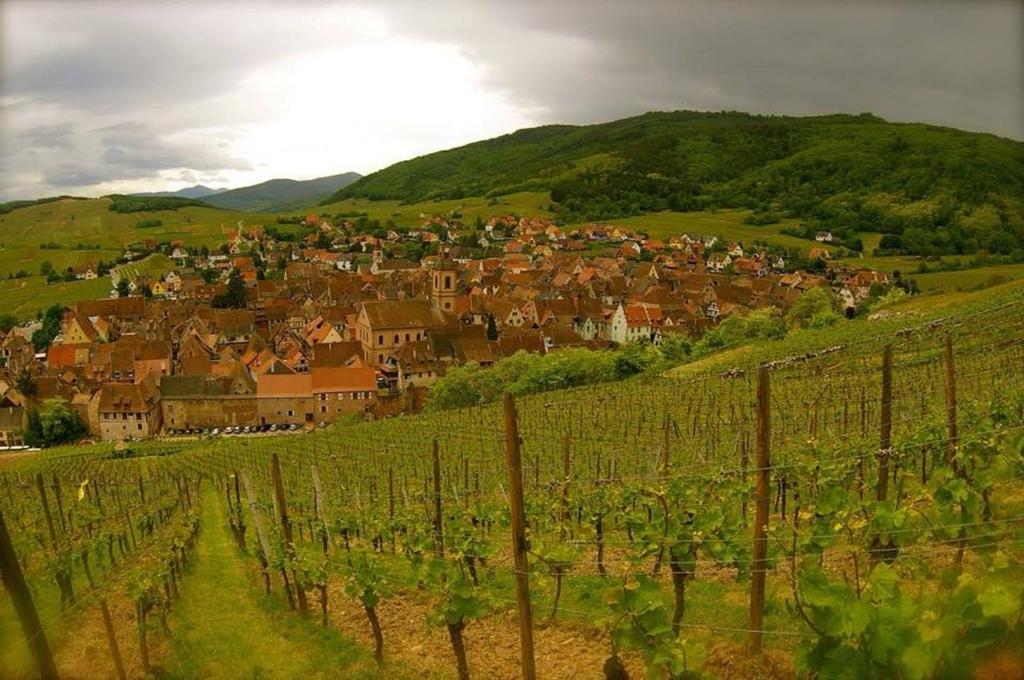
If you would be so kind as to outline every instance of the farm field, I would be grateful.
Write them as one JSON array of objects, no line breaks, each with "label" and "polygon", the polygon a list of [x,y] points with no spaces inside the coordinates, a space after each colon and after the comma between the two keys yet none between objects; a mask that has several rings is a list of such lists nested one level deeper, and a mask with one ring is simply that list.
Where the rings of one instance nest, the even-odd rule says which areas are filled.
[{"label": "farm field", "polygon": [[160,277],[174,269],[175,265],[168,257],[161,253],[155,253],[142,258],[117,267],[112,270],[117,279],[126,278],[133,282],[142,277]]},{"label": "farm field", "polygon": [[1024,264],[1010,264],[944,272],[933,272],[911,275],[918,283],[922,291],[936,291],[969,290],[981,287],[993,285],[1007,281],[1024,278]]},{"label": "farm field", "polygon": [[[985,290],[920,296],[884,309],[884,314],[726,353],[672,373],[518,398],[513,402],[362,423],[348,422],[307,435],[133,446],[128,458],[111,458],[109,445],[48,451],[0,465],[0,507],[52,635],[58,667],[111,669],[111,647],[98,620],[101,597],[111,608],[118,645],[131,678],[159,668],[176,677],[318,676],[305,660],[316,655],[355,677],[518,677],[520,656],[516,578],[528,574],[536,665],[542,678],[598,677],[610,654],[635,677],[692,671],[731,677],[854,676],[1011,677],[1021,672],[1023,521],[1024,284],[1013,282]],[[0,655],[0,676],[23,677],[31,671],[23,643],[10,643]],[[509,500],[516,498],[520,480],[530,550],[515,550]],[[2,639],[21,641],[7,601],[0,608]],[[75,594],[60,608],[60,592]],[[962,634],[979,644],[955,644]],[[889,649],[894,629],[902,643]]]},{"label": "farm field", "polygon": [[54,304],[69,305],[80,300],[108,297],[111,289],[110,278],[104,277],[92,280],[81,280],[48,284],[45,277],[36,275],[18,279],[0,279],[0,308],[5,312],[13,314],[20,320],[34,318],[37,311],[42,310]]},{"label": "farm field", "polygon": [[[607,223],[647,232],[653,238],[665,239],[684,233],[694,233],[702,235],[716,235],[726,240],[742,242],[746,245],[752,245],[756,240],[787,248],[796,248],[805,253],[812,247],[822,245],[808,240],[794,237],[780,233],[783,228],[797,225],[798,221],[792,221],[760,226],[745,224],[743,219],[750,215],[750,210],[723,210],[716,212],[692,212],[686,213],[668,212],[611,220]],[[835,250],[830,246],[825,246],[830,250]]]},{"label": "farm field", "polygon": [[550,198],[548,192],[521,192],[493,198],[471,197],[456,200],[407,203],[391,200],[349,199],[320,206],[314,210],[331,214],[344,213],[365,213],[369,218],[384,221],[390,219],[400,226],[419,226],[423,221],[423,216],[444,215],[454,212],[460,213],[462,223],[472,224],[478,216],[485,221],[492,216],[512,213],[529,216],[552,217],[549,210]]},{"label": "farm field", "polygon": [[[109,210],[109,198],[82,200],[69,199],[21,208],[0,216],[0,277],[22,268],[37,274],[39,263],[44,259],[50,259],[57,268],[59,257],[72,257],[79,261],[94,261],[102,252],[108,259],[122,251],[126,245],[148,239],[160,241],[182,240],[187,245],[216,247],[223,243],[227,234],[235,230],[239,219],[247,226],[273,223],[277,216],[245,213],[212,208],[192,207],[152,212],[120,213]],[[140,228],[135,226],[139,221],[158,218],[163,224],[157,227]],[[77,244],[101,246],[101,251],[73,251]],[[53,241],[65,247],[60,250],[43,250],[39,245]]]}]

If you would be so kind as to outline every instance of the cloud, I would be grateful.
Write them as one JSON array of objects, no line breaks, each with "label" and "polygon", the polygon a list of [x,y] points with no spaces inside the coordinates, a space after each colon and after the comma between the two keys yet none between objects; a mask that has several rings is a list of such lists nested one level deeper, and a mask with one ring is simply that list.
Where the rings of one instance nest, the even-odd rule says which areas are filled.
[{"label": "cloud", "polygon": [[590,0],[482,2],[467,11],[463,3],[450,0],[440,7],[407,1],[389,5],[389,17],[401,30],[457,43],[475,59],[487,65],[488,83],[546,112],[546,120],[561,122],[601,121],[654,109],[727,109],[798,114],[871,111],[896,120],[931,122],[1024,138],[1024,4],[1017,2],[867,2],[640,0],[626,3]]},{"label": "cloud", "polygon": [[29,147],[35,149],[54,149],[65,150],[74,148],[72,137],[74,133],[74,125],[70,123],[60,123],[60,124],[36,126],[21,133],[19,137]]},{"label": "cloud", "polygon": [[61,162],[44,170],[42,178],[46,184],[55,187],[77,187],[94,185],[109,179],[109,172],[102,168],[87,168],[76,162]]},{"label": "cloud", "polygon": [[0,1],[0,193],[9,198],[72,191],[80,193],[167,189],[193,180],[239,185],[282,176],[305,178],[351,170],[367,172],[402,159],[537,124],[595,122],[657,110],[685,108],[799,114],[871,111],[891,120],[928,122],[1024,138],[1024,4],[1017,2],[840,2],[725,0],[520,0],[514,3],[483,0],[298,1],[285,4],[246,0],[197,3],[92,1],[56,2]]},{"label": "cloud", "polygon": [[224,152],[224,148],[200,143],[192,143],[169,140],[161,136],[157,131],[137,122],[124,122],[100,129],[101,159],[108,168],[119,170],[124,177],[135,171],[143,173],[187,167],[198,171],[227,169],[238,170],[248,170],[253,167],[249,161],[232,157]]}]

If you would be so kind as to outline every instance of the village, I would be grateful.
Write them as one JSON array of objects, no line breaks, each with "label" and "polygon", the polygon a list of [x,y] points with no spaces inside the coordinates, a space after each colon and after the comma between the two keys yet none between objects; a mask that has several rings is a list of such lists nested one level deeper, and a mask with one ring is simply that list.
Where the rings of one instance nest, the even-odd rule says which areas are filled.
[{"label": "village", "polygon": [[[588,225],[568,231],[544,219],[497,215],[471,229],[449,217],[426,216],[420,229],[362,228],[358,222],[308,215],[299,222],[300,237],[286,240],[277,229],[237,225],[220,248],[199,250],[176,243],[142,242],[125,254],[131,259],[161,250],[175,266],[161,275],[126,278],[115,268],[102,267],[111,279],[111,297],[77,302],[61,312],[58,331],[45,347],[38,346],[39,321],[14,327],[0,339],[0,448],[22,447],[30,410],[57,398],[78,416],[88,439],[122,441],[160,436],[243,434],[274,431],[305,431],[345,417],[378,418],[422,409],[431,385],[450,368],[473,362],[483,367],[521,351],[542,354],[573,347],[600,349],[638,342],[658,344],[671,333],[696,339],[727,317],[770,306],[784,312],[807,290],[826,287],[847,313],[889,281],[886,274],[829,261],[830,252],[820,244],[810,248],[807,268],[795,268],[782,253],[698,234],[681,234],[664,241],[611,225]],[[86,264],[73,274],[95,279],[101,267]],[[402,253],[422,253],[418,260],[401,258]],[[827,244],[830,235],[823,231],[815,240]]]}]

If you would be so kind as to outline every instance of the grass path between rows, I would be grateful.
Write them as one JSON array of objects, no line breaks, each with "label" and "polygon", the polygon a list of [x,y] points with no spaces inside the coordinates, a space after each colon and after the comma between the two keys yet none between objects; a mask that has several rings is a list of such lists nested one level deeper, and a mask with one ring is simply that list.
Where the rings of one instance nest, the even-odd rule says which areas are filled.
[{"label": "grass path between rows", "polygon": [[196,552],[197,558],[184,580],[182,598],[176,603],[172,618],[172,651],[163,665],[167,678],[301,678],[376,677],[374,666],[368,654],[336,631],[319,627],[314,620],[303,621],[273,596],[265,596],[258,584],[254,583],[231,536],[223,500],[206,484],[202,496],[202,528]]}]

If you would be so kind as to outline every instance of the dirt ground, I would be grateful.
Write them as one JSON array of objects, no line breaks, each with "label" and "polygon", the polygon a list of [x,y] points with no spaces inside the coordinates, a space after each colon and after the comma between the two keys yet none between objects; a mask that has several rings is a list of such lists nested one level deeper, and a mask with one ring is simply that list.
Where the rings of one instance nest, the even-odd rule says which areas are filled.
[{"label": "dirt ground", "polygon": [[[116,678],[117,674],[103,622],[98,600],[92,599],[85,604],[81,613],[54,652],[60,677],[73,679]],[[108,606],[126,673],[129,678],[143,678],[147,675],[143,670],[134,609],[126,597],[108,598]],[[158,630],[149,632],[148,646],[151,665],[158,671],[160,659],[167,654],[170,644],[166,635]]]},{"label": "dirt ground", "polygon": [[[381,603],[378,614],[383,631],[385,657],[401,672],[417,677],[454,677],[455,661],[446,628],[428,625],[427,614],[431,606],[424,595],[412,590]],[[559,622],[553,625],[537,624],[534,631],[535,657],[539,677],[553,679],[603,678],[601,668],[611,652],[609,642],[604,636],[572,624]],[[513,680],[521,677],[517,615],[514,607],[470,623],[464,631],[470,676],[498,680]],[[360,604],[348,598],[339,582],[331,582],[328,593],[331,624],[369,649],[373,649],[373,638],[367,618]],[[633,655],[625,655],[624,660],[631,677],[643,678],[643,661]]]}]

